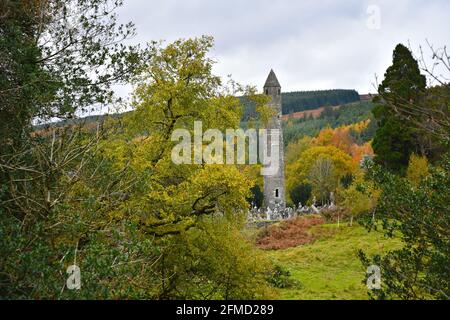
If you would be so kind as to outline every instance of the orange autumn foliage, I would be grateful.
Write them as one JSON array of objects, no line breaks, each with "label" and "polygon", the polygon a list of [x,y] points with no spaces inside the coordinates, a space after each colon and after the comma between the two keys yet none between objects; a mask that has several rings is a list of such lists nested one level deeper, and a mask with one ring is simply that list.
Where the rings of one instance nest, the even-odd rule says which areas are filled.
[{"label": "orange autumn foliage", "polygon": [[319,237],[319,233],[312,233],[310,229],[314,226],[323,224],[325,222],[323,218],[319,216],[312,216],[308,217],[300,217],[282,222],[280,225],[275,225],[269,226],[260,233],[256,242],[258,247],[262,249],[274,250],[294,247],[314,242]]},{"label": "orange autumn foliage", "polygon": [[350,133],[351,130],[359,133],[366,128],[370,121],[371,120],[361,121],[361,122],[349,125],[339,127],[334,129],[330,128],[326,128],[321,131],[317,137],[313,139],[312,144],[319,146],[333,146],[343,151],[351,156],[354,161],[358,162],[361,160],[364,155],[373,155],[373,151],[370,143],[365,143],[362,145],[358,145],[355,140]]}]

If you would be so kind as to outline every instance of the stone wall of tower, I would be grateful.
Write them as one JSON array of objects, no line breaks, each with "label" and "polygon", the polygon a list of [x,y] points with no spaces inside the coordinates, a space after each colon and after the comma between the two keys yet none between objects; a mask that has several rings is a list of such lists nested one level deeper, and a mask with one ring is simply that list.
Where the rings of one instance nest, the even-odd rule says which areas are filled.
[{"label": "stone wall of tower", "polygon": [[[285,196],[284,154],[284,148],[281,118],[282,113],[281,104],[281,87],[278,82],[274,73],[271,71],[264,87],[264,93],[271,97],[269,104],[275,111],[275,116],[269,121],[268,128],[269,153],[272,145],[276,143],[279,145],[279,156],[278,160],[279,166],[277,173],[273,175],[268,175],[264,176],[264,207],[270,207],[272,210],[278,203],[281,208],[286,207]],[[279,139],[275,142],[270,133],[275,129],[279,130]]]}]

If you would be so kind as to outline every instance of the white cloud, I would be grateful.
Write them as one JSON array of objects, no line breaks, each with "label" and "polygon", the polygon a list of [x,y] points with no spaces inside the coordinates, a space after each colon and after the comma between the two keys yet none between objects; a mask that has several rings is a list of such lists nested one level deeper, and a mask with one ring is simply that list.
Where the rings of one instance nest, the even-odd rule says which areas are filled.
[{"label": "white cloud", "polygon": [[[271,67],[276,72],[284,91],[339,88],[354,88],[363,93],[373,90],[374,74],[382,75],[391,62],[392,50],[398,42],[411,43],[414,50],[427,39],[439,47],[448,44],[450,1],[389,0],[358,1],[354,0],[342,1],[321,0],[317,1],[235,0],[212,1],[208,0],[166,0],[162,1],[128,0],[120,11],[120,18],[124,21],[131,20],[137,25],[138,35],[133,41],[144,43],[148,41],[164,39],[168,41],[207,34],[215,36],[216,46],[211,54],[218,62],[214,71],[223,76],[230,74],[240,83],[261,86]],[[380,30],[372,30],[366,27],[367,9],[369,5],[379,5],[381,16]]]}]

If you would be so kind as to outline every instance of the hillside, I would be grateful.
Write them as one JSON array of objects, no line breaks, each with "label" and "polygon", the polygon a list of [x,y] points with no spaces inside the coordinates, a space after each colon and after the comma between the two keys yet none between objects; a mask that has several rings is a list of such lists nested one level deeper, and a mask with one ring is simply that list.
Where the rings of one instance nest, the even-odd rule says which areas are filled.
[{"label": "hillside", "polygon": [[367,290],[363,282],[365,270],[357,256],[357,251],[361,249],[370,254],[383,253],[400,247],[400,241],[396,239],[387,239],[379,232],[368,232],[363,227],[355,225],[351,227],[342,224],[338,229],[337,224],[327,224],[313,227],[312,233],[327,234],[313,243],[286,249],[266,251],[268,255],[279,265],[287,269],[296,283],[289,287],[277,289],[281,299],[307,300],[312,299],[346,299],[368,299]]},{"label": "hillside", "polygon": [[340,89],[334,89],[330,90],[305,91],[291,92],[282,93],[282,113],[287,114],[300,111],[315,109],[324,106],[334,106],[359,101],[360,99],[358,92],[356,90]]},{"label": "hillside", "polygon": [[[295,119],[306,118],[318,118],[326,109],[326,107],[320,107],[320,108],[309,110],[301,111],[288,114],[283,114],[282,117],[283,120]],[[332,110],[336,110],[340,108],[340,106],[331,106]]]},{"label": "hillside", "polygon": [[[371,111],[373,107],[373,103],[368,101],[362,101],[343,105],[336,107],[319,108],[314,110],[301,112],[298,117],[287,116],[283,122],[283,132],[285,145],[306,135],[311,136],[315,136],[323,129],[327,127],[335,128],[343,125],[347,125],[373,118]],[[362,142],[370,141],[376,129],[376,121],[371,121],[369,126],[363,131],[358,139]]]},{"label": "hillside", "polygon": [[[282,107],[283,119],[287,119],[291,117],[300,119],[303,115],[317,117],[325,110],[327,106],[331,106],[335,109],[342,105],[360,101],[361,96],[354,90],[333,89],[335,90],[302,91],[282,93]],[[93,115],[84,117],[53,122],[50,126],[61,126],[77,124],[88,124],[102,121],[105,115]],[[242,117],[244,123],[250,119],[256,119],[258,116],[255,109],[255,105],[247,100],[245,97],[239,97],[243,106]],[[40,124],[35,126],[36,131],[48,127],[48,124]],[[124,114],[129,113],[127,112],[107,115],[115,118],[120,117]]]},{"label": "hillside", "polygon": [[[353,90],[339,89],[334,89],[332,90],[302,91],[290,92],[285,92],[281,94],[282,98],[282,114],[288,114],[308,110],[312,110],[327,106],[335,106],[360,101],[360,97],[357,91]],[[256,118],[257,116],[254,104],[250,102],[244,97],[240,97],[242,103],[244,107],[243,110],[242,120],[245,121]]]}]

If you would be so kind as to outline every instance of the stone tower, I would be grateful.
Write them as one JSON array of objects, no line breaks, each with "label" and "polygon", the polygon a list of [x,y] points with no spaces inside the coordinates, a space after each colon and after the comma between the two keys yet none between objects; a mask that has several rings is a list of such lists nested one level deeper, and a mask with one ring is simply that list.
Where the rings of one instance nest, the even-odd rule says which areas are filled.
[{"label": "stone tower", "polygon": [[[270,120],[267,128],[268,132],[268,154],[275,143],[279,145],[279,160],[278,162],[279,166],[276,173],[272,175],[264,175],[264,208],[270,207],[272,210],[277,202],[281,208],[285,208],[285,187],[284,164],[284,149],[281,119],[282,114],[281,93],[281,87],[273,70],[271,70],[264,85],[264,94],[270,96],[269,106],[271,106],[276,112],[273,118]],[[278,128],[279,132],[279,139],[272,139],[271,131]]]}]

